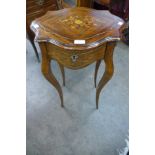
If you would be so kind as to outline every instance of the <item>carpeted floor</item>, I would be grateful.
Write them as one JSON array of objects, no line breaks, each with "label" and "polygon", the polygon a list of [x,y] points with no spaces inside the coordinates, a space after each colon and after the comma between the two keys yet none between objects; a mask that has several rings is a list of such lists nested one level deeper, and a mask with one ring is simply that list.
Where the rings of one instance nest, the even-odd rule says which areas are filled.
[{"label": "carpeted floor", "polygon": [[[27,155],[117,155],[117,149],[122,149],[125,145],[125,139],[128,134],[128,94],[128,52],[128,47],[122,43],[118,44],[115,50],[114,58],[115,70],[114,76],[102,91],[100,97],[99,111],[95,109],[95,90],[93,81],[95,68],[95,65],[93,64],[83,69],[74,71],[75,70],[65,69],[66,73],[66,87],[63,87],[65,109],[60,107],[60,100],[56,90],[53,86],[51,86],[43,76],[40,69],[40,63],[37,62],[34,52],[29,42],[27,42],[27,114]],[[58,80],[62,84],[61,76],[58,65],[53,61],[51,65]],[[101,77],[104,70],[104,64],[102,64],[99,71],[98,82]]]}]

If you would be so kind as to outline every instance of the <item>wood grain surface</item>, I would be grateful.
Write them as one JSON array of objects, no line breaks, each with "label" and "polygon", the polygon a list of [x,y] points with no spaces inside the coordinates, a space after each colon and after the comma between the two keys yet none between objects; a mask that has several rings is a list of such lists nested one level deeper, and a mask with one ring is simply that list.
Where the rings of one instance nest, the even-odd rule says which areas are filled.
[{"label": "wood grain surface", "polygon": [[105,49],[106,46],[101,46],[97,48],[89,50],[77,51],[79,50],[67,50],[56,46],[51,44],[52,43],[46,43],[47,49],[48,50],[47,53],[49,58],[57,60],[59,63],[68,68],[73,69],[79,69],[85,67],[90,64],[98,60],[103,58],[104,57]]},{"label": "wood grain surface", "polygon": [[[120,35],[119,30],[123,24],[124,22],[123,20],[113,15],[108,11],[100,10],[96,10],[83,7],[77,7],[75,8],[70,8],[64,9],[57,11],[50,11],[40,18],[39,18],[32,22],[31,27],[35,34],[36,35],[35,40],[39,42],[42,41],[49,42],[65,49],[72,49],[82,50],[87,49],[94,48],[108,41],[116,41],[120,40]],[[78,45],[74,44],[74,40],[85,40],[86,43],[83,45]]]}]

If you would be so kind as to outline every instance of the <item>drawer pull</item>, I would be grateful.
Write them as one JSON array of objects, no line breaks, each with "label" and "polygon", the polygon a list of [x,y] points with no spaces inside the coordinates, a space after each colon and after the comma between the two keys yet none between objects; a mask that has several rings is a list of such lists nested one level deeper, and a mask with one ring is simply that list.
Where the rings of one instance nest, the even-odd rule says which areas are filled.
[{"label": "drawer pull", "polygon": [[43,5],[44,1],[45,0],[36,0],[36,3],[39,5]]},{"label": "drawer pull", "polygon": [[78,58],[78,55],[73,55],[72,57],[71,55],[72,62],[76,62]]}]

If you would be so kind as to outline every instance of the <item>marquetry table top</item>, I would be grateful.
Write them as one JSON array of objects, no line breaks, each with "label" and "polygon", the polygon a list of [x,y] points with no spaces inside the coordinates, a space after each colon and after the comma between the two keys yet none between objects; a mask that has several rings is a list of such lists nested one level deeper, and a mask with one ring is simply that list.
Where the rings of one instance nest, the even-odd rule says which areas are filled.
[{"label": "marquetry table top", "polygon": [[78,7],[74,8],[68,8],[57,11],[50,11],[48,12],[43,16],[39,18],[32,22],[31,27],[35,34],[35,40],[39,42],[45,41],[46,42],[51,42],[51,43],[63,48],[68,49],[72,49],[72,48],[80,50],[85,49],[93,48],[98,46],[108,41],[115,41],[120,40],[120,35],[119,30],[122,25],[123,25],[124,21],[118,17],[114,15],[112,15],[109,11],[97,10],[81,7]]}]

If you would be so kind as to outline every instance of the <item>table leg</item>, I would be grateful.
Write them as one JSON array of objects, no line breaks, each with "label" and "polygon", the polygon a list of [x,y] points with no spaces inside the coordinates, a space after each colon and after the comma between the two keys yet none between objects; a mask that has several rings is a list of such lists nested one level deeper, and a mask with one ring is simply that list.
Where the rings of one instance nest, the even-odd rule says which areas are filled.
[{"label": "table leg", "polygon": [[64,107],[63,102],[63,95],[62,90],[60,85],[56,79],[53,73],[52,72],[51,66],[50,65],[50,61],[52,61],[48,58],[46,50],[46,45],[45,43],[41,43],[39,44],[42,52],[42,72],[46,79],[55,87],[59,94],[61,101],[61,106]]},{"label": "table leg", "polygon": [[59,67],[60,68],[63,80],[63,86],[65,86],[65,73],[64,66],[62,64],[58,63]]},{"label": "table leg", "polygon": [[96,62],[95,71],[94,79],[95,89],[96,87],[97,75],[99,67],[100,67],[101,61],[102,60],[99,60]]},{"label": "table leg", "polygon": [[39,54],[35,45],[34,41],[34,37],[31,35],[29,35],[31,34],[27,32],[27,37],[29,40],[33,48],[38,61],[39,63],[40,61]]},{"label": "table leg", "polygon": [[99,96],[102,89],[112,77],[114,71],[113,58],[113,54],[114,48],[116,43],[114,42],[110,43],[107,43],[107,45],[105,55],[103,61],[104,59],[105,65],[105,71],[97,87],[96,94],[96,109],[98,109],[98,106]]}]

